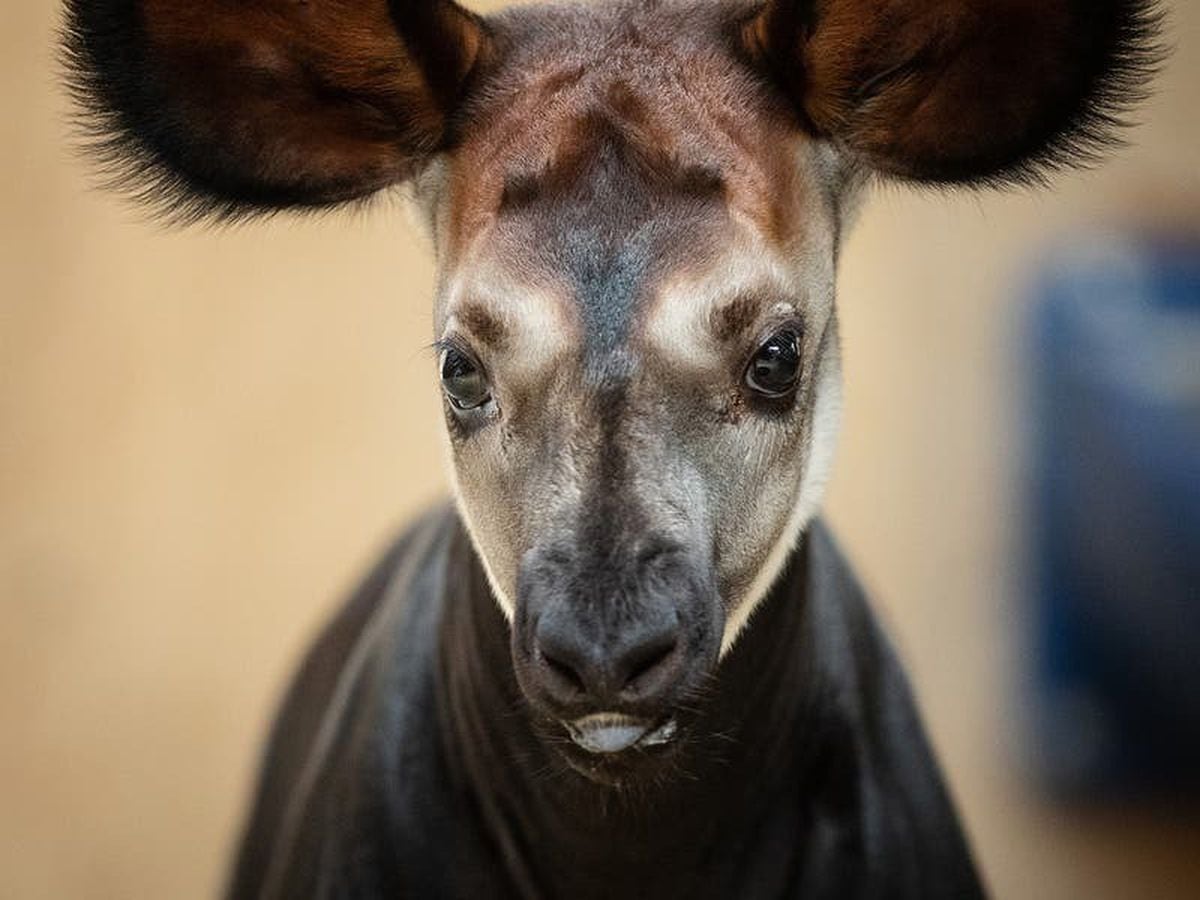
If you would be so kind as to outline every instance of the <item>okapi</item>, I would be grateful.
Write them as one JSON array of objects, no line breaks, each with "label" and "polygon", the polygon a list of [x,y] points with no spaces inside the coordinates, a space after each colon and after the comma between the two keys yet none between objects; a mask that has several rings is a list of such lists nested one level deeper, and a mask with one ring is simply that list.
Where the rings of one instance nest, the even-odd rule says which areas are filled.
[{"label": "okapi", "polygon": [[1057,168],[1095,160],[1156,65],[1157,12],[1140,0],[648,0],[524,6],[487,19],[441,0],[68,0],[65,46],[71,85],[90,116],[94,148],[114,179],[173,220],[218,220],[355,203],[404,182],[427,223],[439,263],[434,318],[456,504],[431,513],[402,536],[309,652],[275,725],[228,894],[231,898],[971,898],[984,892],[899,664],[817,513],[838,432],[840,367],[834,275],[842,238],[867,187],[881,177],[924,185],[999,186],[1040,182]]}]

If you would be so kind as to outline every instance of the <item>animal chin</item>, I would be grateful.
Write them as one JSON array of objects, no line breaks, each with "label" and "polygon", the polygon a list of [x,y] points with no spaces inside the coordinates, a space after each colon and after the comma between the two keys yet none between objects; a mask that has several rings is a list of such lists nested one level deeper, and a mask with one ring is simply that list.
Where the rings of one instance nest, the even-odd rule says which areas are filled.
[{"label": "animal chin", "polygon": [[610,756],[632,750],[645,749],[670,743],[676,735],[678,725],[672,717],[657,722],[615,713],[599,713],[582,717],[564,724],[571,739],[577,746],[590,754],[598,756]]}]

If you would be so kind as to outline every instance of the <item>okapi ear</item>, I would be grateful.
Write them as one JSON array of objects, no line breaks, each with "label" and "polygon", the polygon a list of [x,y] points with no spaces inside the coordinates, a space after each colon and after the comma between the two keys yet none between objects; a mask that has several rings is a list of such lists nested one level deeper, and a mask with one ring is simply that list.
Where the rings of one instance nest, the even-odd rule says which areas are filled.
[{"label": "okapi ear", "polygon": [[490,55],[491,43],[483,22],[449,0],[67,0],[63,45],[69,85],[80,104],[85,127],[110,180],[171,219],[233,218],[281,209],[323,207],[363,198],[412,174],[421,161],[448,143],[452,120],[474,74]]},{"label": "okapi ear", "polygon": [[1144,94],[1161,57],[1157,39],[1160,18],[1152,0],[771,0],[741,31],[745,47],[761,66],[769,68],[795,102],[807,127],[837,142],[881,173],[922,182],[999,184],[1043,179],[1051,170],[1093,162],[1123,123],[1121,115]]}]

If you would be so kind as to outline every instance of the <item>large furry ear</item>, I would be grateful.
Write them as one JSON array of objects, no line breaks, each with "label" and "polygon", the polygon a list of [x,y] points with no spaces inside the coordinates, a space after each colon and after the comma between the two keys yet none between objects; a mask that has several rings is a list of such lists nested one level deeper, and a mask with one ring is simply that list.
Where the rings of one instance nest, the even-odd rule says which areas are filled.
[{"label": "large furry ear", "polygon": [[288,208],[322,207],[358,199],[403,179],[450,139],[450,124],[472,78],[489,57],[491,42],[484,23],[449,0],[67,0],[64,45],[69,84],[79,103],[92,148],[115,183],[173,219],[228,218]]},{"label": "large furry ear", "polygon": [[807,127],[837,142],[880,173],[914,180],[945,183],[1000,183],[1038,180],[1054,168],[1090,162],[1111,140],[1130,104],[1142,98],[1161,55],[1156,42],[1159,20],[1152,0],[770,0],[741,30],[746,51],[789,93]]}]

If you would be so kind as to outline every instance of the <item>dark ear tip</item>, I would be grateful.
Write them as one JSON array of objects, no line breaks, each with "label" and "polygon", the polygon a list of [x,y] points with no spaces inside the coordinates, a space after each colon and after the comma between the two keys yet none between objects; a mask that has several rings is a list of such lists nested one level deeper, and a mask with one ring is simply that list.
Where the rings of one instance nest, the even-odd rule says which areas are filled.
[{"label": "dark ear tip", "polygon": [[1118,3],[1101,50],[1097,54],[1097,63],[1077,101],[1075,110],[1046,142],[1041,150],[1019,164],[1012,174],[1019,180],[1042,177],[1067,168],[1089,167],[1102,162],[1109,152],[1125,144],[1124,132],[1135,124],[1131,117],[1134,109],[1153,95],[1153,84],[1168,59],[1169,49],[1163,39],[1166,27],[1166,12],[1157,0],[1123,0]]},{"label": "dark ear tip", "polygon": [[1014,150],[974,171],[968,163],[958,170],[951,168],[918,176],[919,181],[986,188],[1021,186],[1044,187],[1061,171],[1091,168],[1101,164],[1111,153],[1126,144],[1125,132],[1136,124],[1131,113],[1153,94],[1153,84],[1171,52],[1163,40],[1167,15],[1158,0],[1119,0],[1089,5],[1085,14],[1091,16],[1090,53],[1082,62],[1076,86],[1057,109],[1052,108],[1041,126],[1031,130]]},{"label": "dark ear tip", "polygon": [[64,0],[59,42],[59,59],[80,150],[92,161],[103,187],[114,189],[167,223],[230,222],[286,211],[315,212],[365,203],[383,189],[402,181],[445,142],[451,105],[461,101],[463,71],[479,57],[487,40],[478,21],[450,0],[394,0],[378,3],[313,4],[308,7],[253,2],[205,4],[190,0]]},{"label": "dark ear tip", "polygon": [[[1163,41],[1167,16],[1157,0],[1015,0],[993,7],[990,0],[927,0],[927,5],[871,3],[861,0],[770,0],[742,28],[739,41],[748,60],[771,76],[790,97],[802,123],[818,135],[832,139],[880,176],[933,185],[992,187],[1045,184],[1058,170],[1094,165],[1122,143],[1133,109],[1147,98],[1169,52]],[[868,5],[879,14],[865,16]]]},{"label": "dark ear tip", "polygon": [[65,0],[59,28],[58,60],[64,88],[73,105],[68,118],[75,137],[75,151],[88,160],[96,174],[99,187],[122,195],[153,218],[171,225],[186,225],[201,221],[228,222],[271,211],[247,209],[236,197],[222,198],[198,185],[167,163],[169,135],[157,121],[153,111],[165,109],[168,101],[155,87],[158,81],[148,70],[145,57],[142,23],[137,0]]}]

